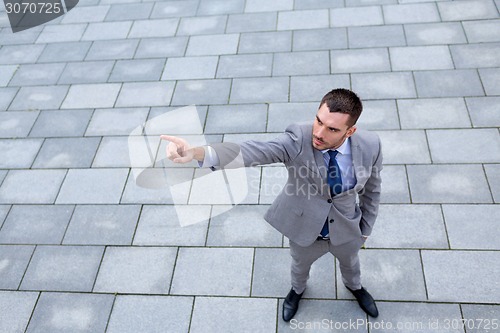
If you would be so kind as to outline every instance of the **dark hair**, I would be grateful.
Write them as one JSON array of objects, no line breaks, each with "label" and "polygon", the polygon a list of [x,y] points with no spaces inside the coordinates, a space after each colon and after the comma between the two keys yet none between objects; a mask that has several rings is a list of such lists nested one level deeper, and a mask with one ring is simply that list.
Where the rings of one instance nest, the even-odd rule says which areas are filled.
[{"label": "dark hair", "polygon": [[321,107],[325,102],[330,112],[336,112],[345,113],[350,115],[349,120],[347,124],[350,127],[354,125],[357,121],[362,111],[362,103],[359,97],[353,92],[349,90],[340,88],[332,90],[325,95],[322,99],[319,107]]}]

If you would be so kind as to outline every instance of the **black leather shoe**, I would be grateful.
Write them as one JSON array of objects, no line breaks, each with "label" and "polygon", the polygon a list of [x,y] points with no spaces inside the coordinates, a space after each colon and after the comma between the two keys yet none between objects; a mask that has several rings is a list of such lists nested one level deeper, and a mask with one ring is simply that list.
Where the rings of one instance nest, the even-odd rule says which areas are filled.
[{"label": "black leather shoe", "polygon": [[376,306],[375,302],[371,295],[363,288],[355,290],[351,290],[350,288],[346,287],[354,296],[357,300],[359,305],[365,313],[366,313],[370,316],[376,318],[378,315],[378,310]]},{"label": "black leather shoe", "polygon": [[283,310],[282,315],[283,319],[285,322],[289,322],[297,312],[299,306],[299,302],[303,294],[304,293],[298,294],[292,288],[286,297],[283,304]]}]

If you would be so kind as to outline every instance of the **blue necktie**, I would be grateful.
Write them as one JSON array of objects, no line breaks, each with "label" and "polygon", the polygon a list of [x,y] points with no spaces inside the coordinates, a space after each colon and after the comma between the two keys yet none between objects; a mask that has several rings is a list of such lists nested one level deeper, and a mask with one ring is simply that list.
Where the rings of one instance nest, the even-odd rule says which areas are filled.
[{"label": "blue necktie", "polygon": [[[329,150],[328,153],[330,156],[330,158],[328,166],[327,181],[329,185],[332,197],[342,192],[342,179],[341,175],[340,168],[336,160],[336,156],[338,153],[337,149],[336,151]],[[320,233],[322,237],[326,237],[329,233],[328,226],[328,218]]]}]

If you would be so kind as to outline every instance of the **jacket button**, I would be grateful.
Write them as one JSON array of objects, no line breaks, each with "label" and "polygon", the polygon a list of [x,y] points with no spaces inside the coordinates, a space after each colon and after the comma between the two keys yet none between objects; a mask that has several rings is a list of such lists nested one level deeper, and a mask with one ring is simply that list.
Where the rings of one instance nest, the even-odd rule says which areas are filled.
[{"label": "jacket button", "polygon": [[332,199],[328,199],[327,201],[328,203],[332,203]]},{"label": "jacket button", "polygon": [[331,219],[330,218],[329,223],[333,223],[334,221],[335,220]]}]

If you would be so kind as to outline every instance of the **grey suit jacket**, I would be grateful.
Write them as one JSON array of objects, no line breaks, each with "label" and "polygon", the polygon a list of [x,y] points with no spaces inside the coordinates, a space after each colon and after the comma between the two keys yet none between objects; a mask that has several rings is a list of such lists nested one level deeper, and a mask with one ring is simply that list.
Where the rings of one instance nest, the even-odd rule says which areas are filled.
[{"label": "grey suit jacket", "polygon": [[220,159],[220,168],[233,168],[253,166],[282,162],[286,166],[288,173],[287,183],[264,216],[265,220],[292,241],[302,246],[309,246],[315,241],[321,230],[326,219],[334,221],[329,224],[331,243],[337,246],[365,235],[370,235],[377,216],[381,189],[382,152],[379,137],[374,133],[358,130],[351,137],[351,149],[354,169],[357,182],[354,188],[332,197],[327,182],[327,171],[322,152],[312,147],[312,123],[302,123],[289,125],[284,133],[273,140],[265,142],[247,141],[241,144],[227,143],[211,144]]}]

